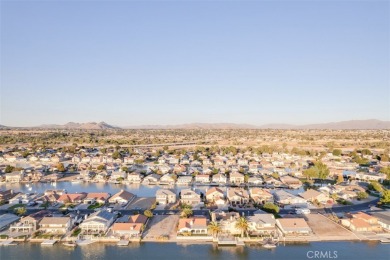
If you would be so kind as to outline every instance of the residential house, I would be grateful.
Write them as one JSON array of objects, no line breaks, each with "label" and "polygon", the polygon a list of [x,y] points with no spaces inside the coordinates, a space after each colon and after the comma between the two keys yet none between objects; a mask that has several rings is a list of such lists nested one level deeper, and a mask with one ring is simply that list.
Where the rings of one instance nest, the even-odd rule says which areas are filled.
[{"label": "residential house", "polygon": [[177,180],[177,184],[180,185],[188,185],[192,183],[192,176],[179,176]]},{"label": "residential house", "polygon": [[144,225],[145,225],[148,219],[149,218],[144,215],[140,214],[135,214],[137,215],[133,215],[129,216],[128,222],[131,223],[140,223]]},{"label": "residential house", "polygon": [[300,196],[307,201],[314,202],[316,201],[320,203],[327,203],[330,199],[327,195],[318,191],[312,189],[308,189],[308,190],[298,195]]},{"label": "residential house", "polygon": [[225,203],[224,197],[224,193],[220,188],[216,187],[211,187],[213,188],[208,189],[206,193],[206,200],[209,202],[213,202],[217,205],[224,205]]},{"label": "residential house", "polygon": [[263,181],[261,177],[253,176],[251,177],[249,177],[248,180],[248,184],[253,185],[260,185],[264,182]]},{"label": "residential house", "polygon": [[255,187],[257,188],[250,188],[249,190],[250,196],[255,203],[259,203],[263,204],[269,202],[274,203],[273,196],[268,190]]},{"label": "residential house", "polygon": [[288,236],[295,235],[295,236],[302,235],[308,235],[313,232],[312,231],[305,220],[306,219],[300,218],[285,218],[281,219],[276,219],[276,224],[284,236]]},{"label": "residential house", "polygon": [[191,218],[183,218],[179,219],[178,227],[177,232],[178,235],[185,233],[188,233],[192,235],[206,235],[207,233],[207,221],[206,217],[193,217]]},{"label": "residential house", "polygon": [[236,227],[237,220],[241,217],[240,216],[238,212],[225,212],[221,210],[216,210],[211,213],[211,220],[218,223],[221,229],[221,233],[226,234],[230,234],[234,235],[241,234],[241,230],[237,228]]},{"label": "residential house", "polygon": [[66,234],[72,228],[71,223],[71,218],[69,217],[45,217],[40,221],[39,226],[39,230],[44,232],[45,233]]},{"label": "residential house", "polygon": [[284,205],[299,204],[307,204],[307,201],[303,198],[296,196],[283,190],[277,190],[274,194],[275,201],[280,204]]},{"label": "residential house", "polygon": [[110,194],[109,193],[105,193],[101,192],[102,193],[88,193],[84,199],[83,198],[83,203],[86,204],[95,204],[93,203],[105,204],[109,198],[110,196]]},{"label": "residential house", "polygon": [[276,234],[276,222],[275,218],[273,214],[270,214],[260,210],[256,211],[255,211],[253,216],[249,216],[247,217],[248,223],[248,231],[250,235],[254,236],[265,235],[267,236]]},{"label": "residential house", "polygon": [[218,174],[213,175],[212,178],[212,182],[220,184],[226,184],[227,182],[227,178],[225,174],[218,173]]},{"label": "residential house", "polygon": [[244,183],[245,177],[244,179],[244,175],[238,172],[232,172],[230,175],[230,183],[233,184],[240,184]]},{"label": "residential house", "polygon": [[25,174],[24,175],[24,171],[15,171],[13,172],[4,174],[5,178],[6,183],[7,182],[14,183],[18,183],[23,179]]},{"label": "residential house", "polygon": [[230,203],[234,205],[241,205],[245,204],[249,202],[249,195],[247,191],[243,189],[239,188],[229,188],[227,192],[227,197]]},{"label": "residential house", "polygon": [[37,199],[38,195],[39,194],[33,193],[25,193],[19,192],[21,193],[17,193],[13,198],[9,199],[9,204],[28,204],[28,203],[32,202]]},{"label": "residential house", "polygon": [[87,195],[87,193],[83,193],[77,193],[63,194],[58,198],[57,202],[60,203],[64,204],[68,203],[77,204],[81,203],[83,200]]},{"label": "residential house", "polygon": [[110,203],[127,204],[132,201],[136,198],[136,195],[133,194],[127,191],[123,190],[120,191],[112,196],[108,201]]},{"label": "residential house", "polygon": [[119,183],[126,179],[127,179],[127,173],[124,171],[118,170],[120,171],[115,171],[111,173],[110,179],[109,181],[113,183]]},{"label": "residential house", "polygon": [[285,175],[285,176],[280,177],[281,182],[286,185],[290,188],[297,189],[301,187],[302,186],[302,182],[298,179],[290,176],[289,175]]},{"label": "residential house", "polygon": [[83,233],[90,234],[94,234],[105,233],[114,221],[114,214],[110,213],[111,212],[101,210],[96,212],[92,214],[85,220],[79,225]]},{"label": "residential house", "polygon": [[111,228],[112,233],[114,236],[118,236],[122,238],[122,239],[137,238],[141,236],[143,229],[144,225],[140,223],[114,223]]},{"label": "residential house", "polygon": [[360,180],[369,182],[370,181],[376,181],[381,182],[386,179],[386,175],[382,173],[373,173],[361,172],[357,172],[355,176],[355,178]]},{"label": "residential house", "polygon": [[283,183],[280,181],[272,177],[264,177],[264,180],[265,184],[269,185],[267,186],[276,187],[280,187]]},{"label": "residential house", "polygon": [[135,183],[141,183],[142,181],[143,175],[142,175],[139,173],[130,173],[129,175],[128,173],[127,179],[130,184]]},{"label": "residential house", "polygon": [[174,185],[176,181],[177,176],[174,174],[166,174],[164,175],[160,178],[159,183],[161,185]]},{"label": "residential house", "polygon": [[176,195],[173,191],[166,189],[160,189],[156,191],[156,202],[161,205],[164,205],[172,203],[176,203]]},{"label": "residential house", "polygon": [[352,230],[352,231],[363,232],[370,232],[381,231],[381,226],[378,222],[378,219],[374,216],[369,215],[363,212],[357,212],[359,213],[350,214],[346,214],[347,218],[341,219],[341,224],[346,227]]},{"label": "residential house", "polygon": [[31,214],[28,216],[21,218],[20,221],[10,226],[10,232],[13,233],[23,233],[30,234],[37,230],[40,222],[44,217],[51,216],[52,212],[45,210],[41,210],[41,211]]},{"label": "residential house", "polygon": [[199,183],[209,183],[210,181],[210,175],[203,174],[199,174],[195,176],[195,181]]},{"label": "residential house", "polygon": [[0,231],[2,231],[8,229],[11,225],[20,220],[20,217],[19,217],[14,214],[7,213],[5,214],[0,215]]},{"label": "residential house", "polygon": [[0,203],[4,203],[15,196],[18,193],[13,193],[15,192],[11,189],[6,190],[0,191]]},{"label": "residential house", "polygon": [[373,217],[377,218],[377,223],[381,226],[384,231],[389,232],[390,232],[390,212],[389,210],[385,211],[383,210],[381,211],[376,211],[370,212],[370,215],[375,216]]},{"label": "residential house", "polygon": [[148,185],[154,185],[158,184],[159,181],[161,177],[161,175],[155,174],[151,174],[149,175],[144,178],[142,183]]},{"label": "residential house", "polygon": [[183,189],[180,193],[181,198],[180,201],[183,204],[185,204],[193,206],[199,205],[201,203],[201,199],[199,194],[194,191],[193,191],[190,189]]}]

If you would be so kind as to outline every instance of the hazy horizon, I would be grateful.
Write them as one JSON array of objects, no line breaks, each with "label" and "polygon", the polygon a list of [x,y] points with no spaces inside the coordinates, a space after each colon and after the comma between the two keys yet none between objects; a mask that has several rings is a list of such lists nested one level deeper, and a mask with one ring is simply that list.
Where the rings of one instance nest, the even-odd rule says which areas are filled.
[{"label": "hazy horizon", "polygon": [[32,1],[1,1],[0,106],[0,124],[8,126],[37,126],[43,124],[64,124],[68,122],[105,122],[118,126],[191,124],[189,123],[228,123],[257,125],[272,124],[311,124],[370,119],[390,121],[390,3],[386,1],[250,1],[246,2],[194,1],[185,2],[93,1]]}]

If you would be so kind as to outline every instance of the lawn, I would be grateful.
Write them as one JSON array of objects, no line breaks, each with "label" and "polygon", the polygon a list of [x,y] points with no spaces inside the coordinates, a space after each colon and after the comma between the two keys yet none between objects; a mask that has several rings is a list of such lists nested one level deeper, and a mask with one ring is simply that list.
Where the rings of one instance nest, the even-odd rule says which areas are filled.
[{"label": "lawn", "polygon": [[7,209],[11,210],[21,207],[26,207],[26,205],[24,204],[16,204],[12,206]]},{"label": "lawn", "polygon": [[88,209],[94,209],[102,207],[104,204],[100,203],[93,203],[95,204],[90,204],[92,205],[88,206]]}]

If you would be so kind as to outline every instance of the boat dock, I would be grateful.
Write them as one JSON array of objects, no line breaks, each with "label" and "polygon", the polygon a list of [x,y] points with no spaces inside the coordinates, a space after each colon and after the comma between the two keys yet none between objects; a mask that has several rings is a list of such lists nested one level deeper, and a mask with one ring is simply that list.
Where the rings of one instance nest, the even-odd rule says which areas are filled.
[{"label": "boat dock", "polygon": [[245,246],[244,242],[242,241],[237,240],[235,237],[219,237],[217,241],[218,242],[218,246]]},{"label": "boat dock", "polygon": [[129,242],[128,240],[121,240],[116,244],[119,246],[128,246]]},{"label": "boat dock", "polygon": [[76,241],[77,245],[82,246],[91,244],[97,241],[93,241],[89,239],[86,240],[78,240]]},{"label": "boat dock", "polygon": [[56,240],[46,240],[42,242],[41,245],[44,246],[52,246],[58,241]]},{"label": "boat dock", "polygon": [[6,246],[17,245],[17,243],[16,243],[11,239],[9,239],[2,242],[0,242],[1,247],[2,246]]}]

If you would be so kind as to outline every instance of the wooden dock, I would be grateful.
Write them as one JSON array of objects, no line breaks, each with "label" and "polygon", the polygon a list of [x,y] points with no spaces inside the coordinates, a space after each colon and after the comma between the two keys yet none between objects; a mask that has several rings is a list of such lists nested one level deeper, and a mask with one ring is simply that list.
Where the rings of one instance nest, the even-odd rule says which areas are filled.
[{"label": "wooden dock", "polygon": [[6,240],[2,242],[0,242],[0,245],[3,246],[9,246],[16,245],[18,244],[14,242],[13,239],[9,239],[7,240]]},{"label": "wooden dock", "polygon": [[119,246],[128,246],[129,242],[128,240],[121,240],[116,244]]},{"label": "wooden dock", "polygon": [[56,240],[46,240],[42,242],[41,245],[44,246],[52,246],[58,241]]}]

